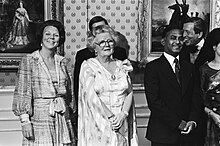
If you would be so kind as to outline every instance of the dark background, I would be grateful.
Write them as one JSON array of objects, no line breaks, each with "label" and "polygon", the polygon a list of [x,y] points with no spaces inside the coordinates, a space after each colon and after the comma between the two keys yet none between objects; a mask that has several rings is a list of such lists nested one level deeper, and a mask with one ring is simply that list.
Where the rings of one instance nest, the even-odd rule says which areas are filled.
[{"label": "dark background", "polygon": [[31,42],[27,45],[23,46],[15,46],[11,48],[6,48],[6,44],[8,37],[9,32],[12,26],[13,20],[15,14],[15,10],[21,6],[19,6],[20,0],[4,0],[3,4],[3,0],[0,0],[0,53],[28,53],[32,52],[37,49],[34,40],[35,40],[36,32],[39,29],[40,25],[44,20],[44,0],[22,0],[23,4],[23,7],[27,10],[29,17],[32,22],[29,23],[28,32],[28,37],[30,41]]}]

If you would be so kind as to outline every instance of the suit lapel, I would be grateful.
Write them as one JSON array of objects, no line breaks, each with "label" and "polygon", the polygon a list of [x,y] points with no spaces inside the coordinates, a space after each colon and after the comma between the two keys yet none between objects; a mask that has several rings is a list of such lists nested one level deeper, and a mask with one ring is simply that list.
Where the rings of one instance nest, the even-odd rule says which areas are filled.
[{"label": "suit lapel", "polygon": [[167,79],[168,83],[170,83],[175,89],[176,87],[176,90],[181,92],[181,89],[179,84],[177,80],[174,72],[171,66],[168,61],[163,54],[160,59],[161,61],[161,67],[160,65],[161,71],[162,71],[165,78]]},{"label": "suit lapel", "polygon": [[186,92],[189,81],[192,75],[191,71],[190,71],[191,69],[189,63],[184,61],[180,59],[180,65],[181,81],[181,87],[177,81],[175,74],[172,69],[172,68],[169,63],[167,59],[166,59],[164,55],[163,55],[160,57],[161,63],[160,67],[162,72],[163,72],[164,77],[166,77],[168,82],[169,83],[176,88],[176,90],[181,92],[182,94],[182,95]]},{"label": "suit lapel", "polygon": [[190,78],[191,78],[192,74],[190,71],[191,70],[190,67],[187,62],[181,61],[180,64],[181,79],[182,94],[184,94],[187,88],[188,83]]}]

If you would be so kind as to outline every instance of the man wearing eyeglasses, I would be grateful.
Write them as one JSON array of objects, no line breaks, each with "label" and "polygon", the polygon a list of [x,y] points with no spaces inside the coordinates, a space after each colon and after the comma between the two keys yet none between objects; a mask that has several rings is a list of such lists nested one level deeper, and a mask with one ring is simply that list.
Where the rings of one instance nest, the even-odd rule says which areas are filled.
[{"label": "man wearing eyeglasses", "polygon": [[[87,59],[96,57],[96,53],[95,53],[94,49],[88,46],[88,47],[81,50],[77,51],[75,60],[74,75],[74,96],[75,94],[76,103],[78,103],[78,97],[79,79],[79,74],[82,62]],[[104,26],[108,25],[108,23],[106,19],[100,16],[94,16],[89,22],[89,28],[91,35],[95,36],[96,34],[101,32]],[[128,57],[127,53],[125,49],[118,46],[115,46],[114,49],[113,58],[119,59],[120,60],[124,60],[128,58]]]}]

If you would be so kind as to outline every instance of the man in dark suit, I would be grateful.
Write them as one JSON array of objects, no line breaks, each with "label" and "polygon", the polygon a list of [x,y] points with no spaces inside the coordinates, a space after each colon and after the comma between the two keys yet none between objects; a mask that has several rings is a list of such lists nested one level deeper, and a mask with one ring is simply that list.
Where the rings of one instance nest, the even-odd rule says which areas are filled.
[{"label": "man in dark suit", "polygon": [[[96,57],[95,51],[92,48],[88,47],[83,49],[82,49],[77,52],[76,55],[75,59],[74,76],[74,93],[76,101],[77,104],[78,102],[78,96],[79,80],[79,76],[81,65],[83,61],[88,59],[91,58]],[[89,29],[91,33],[91,35],[95,35],[94,36],[102,30],[102,28],[104,25],[108,25],[108,24],[107,20],[100,16],[94,16],[89,22]],[[118,46],[115,46],[114,50],[113,57],[114,58],[121,60],[124,60],[128,58],[127,53],[125,49]]]},{"label": "man in dark suit", "polygon": [[[184,23],[183,27],[184,33],[183,32],[184,42],[184,46],[180,53],[180,56],[185,60],[189,62],[193,63],[199,76],[199,67],[207,61],[211,61],[213,59],[214,55],[213,51],[210,52],[210,49],[205,46],[204,41],[205,43],[206,30],[206,26],[204,20],[198,17],[191,17]],[[203,146],[205,142],[206,133],[206,129],[207,115],[204,111],[201,111],[197,129],[195,133],[196,137],[194,140],[197,146]]]},{"label": "man in dark suit", "polygon": [[183,48],[180,53],[180,56],[187,61],[191,62],[191,63],[195,64],[195,67],[198,68],[204,63],[202,59],[201,61],[202,58],[199,57],[201,59],[197,59],[201,51],[203,50],[204,39],[206,34],[206,26],[204,20],[198,17],[192,17],[188,19],[184,22],[183,27],[184,32],[183,34],[184,40],[184,44]]},{"label": "man in dark suit", "polygon": [[151,114],[149,120],[146,136],[151,142],[152,146],[193,146],[190,142],[191,134],[194,130],[192,130],[196,127],[200,108],[201,108],[198,101],[200,97],[200,87],[197,79],[196,79],[194,66],[190,63],[184,60],[179,57],[179,52],[181,51],[183,44],[183,33],[181,29],[177,26],[169,26],[164,30],[161,42],[164,47],[164,52],[159,58],[147,63],[145,70],[144,77],[145,92],[146,94],[147,100]]}]

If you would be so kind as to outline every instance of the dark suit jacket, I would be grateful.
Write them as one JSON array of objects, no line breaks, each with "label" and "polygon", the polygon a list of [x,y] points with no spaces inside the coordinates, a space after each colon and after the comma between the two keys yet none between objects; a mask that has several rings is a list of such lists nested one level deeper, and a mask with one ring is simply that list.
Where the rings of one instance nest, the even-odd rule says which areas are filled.
[{"label": "dark suit jacket", "polygon": [[[215,55],[215,54],[212,47],[206,45],[206,43],[205,42],[199,53],[194,63],[194,64],[198,78],[200,76],[199,74],[199,70],[200,66],[204,64],[204,63],[208,61],[209,62],[213,60]],[[198,145],[204,145],[205,141],[205,137],[207,133],[207,115],[203,109],[200,114],[199,122],[197,124],[197,128],[195,133],[196,137],[194,140],[197,144]],[[184,46],[181,51],[180,54],[180,55],[185,61],[190,62],[190,50],[192,50],[193,49],[189,46]],[[203,103],[202,104],[204,110],[204,106],[205,107]],[[203,101],[202,98],[201,101]]]},{"label": "dark suit jacket", "polygon": [[182,48],[180,53],[179,56],[181,56],[182,59],[188,62],[190,62],[190,48],[192,47],[184,45],[183,48]]},{"label": "dark suit jacket", "polygon": [[[83,61],[88,59],[91,58],[95,57],[95,52],[90,50],[89,48],[85,48],[81,50],[79,50],[76,54],[75,60],[74,75],[74,93],[76,101],[77,104],[78,102],[78,96],[79,80],[79,76],[81,65]],[[127,54],[125,49],[117,46],[114,49],[113,58],[120,59],[118,60],[123,60],[127,59]]]},{"label": "dark suit jacket", "polygon": [[[204,64],[204,63],[208,61],[212,61],[213,60],[215,55],[212,47],[211,49],[210,46],[206,47],[207,46],[203,46],[200,51],[194,63],[196,70],[199,70],[200,66]],[[181,58],[182,58],[188,62],[190,62],[190,53],[192,49],[193,46],[183,46],[183,47],[180,53]]]},{"label": "dark suit jacket", "polygon": [[178,83],[176,77],[167,59],[162,55],[161,57],[151,62],[146,65],[144,77],[145,91],[149,108],[151,112],[148,125],[146,137],[150,140],[154,142],[161,143],[175,143],[181,137],[180,131],[178,127],[182,120],[189,121],[193,121],[197,122],[199,114],[201,107],[199,103],[200,93],[201,90],[196,78],[194,66],[188,62],[185,61],[180,58],[181,85],[181,87]]}]

